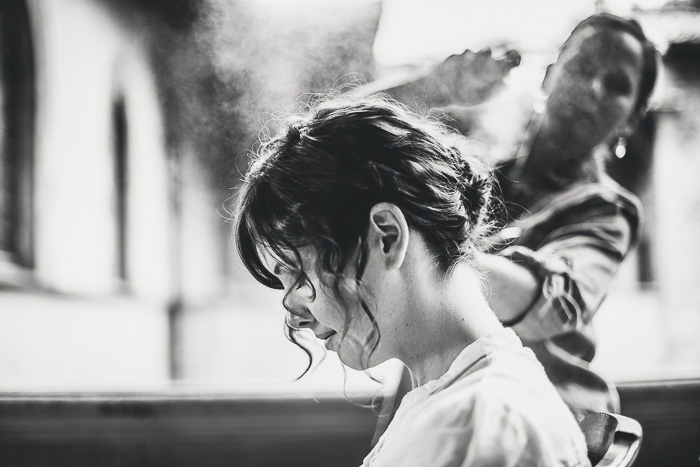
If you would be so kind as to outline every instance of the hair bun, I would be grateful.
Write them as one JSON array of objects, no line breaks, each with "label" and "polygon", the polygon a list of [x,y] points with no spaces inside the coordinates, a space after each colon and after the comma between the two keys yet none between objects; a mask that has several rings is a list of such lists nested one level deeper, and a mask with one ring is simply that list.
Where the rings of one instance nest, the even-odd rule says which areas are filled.
[{"label": "hair bun", "polygon": [[294,144],[301,139],[303,122],[297,120],[288,125],[287,131],[287,140],[288,144]]},{"label": "hair bun", "polygon": [[463,204],[464,204],[467,212],[467,216],[472,228],[477,226],[482,222],[487,211],[487,207],[491,192],[491,176],[484,174],[474,173],[470,163],[466,160],[460,158],[457,174],[459,182],[458,186]]}]

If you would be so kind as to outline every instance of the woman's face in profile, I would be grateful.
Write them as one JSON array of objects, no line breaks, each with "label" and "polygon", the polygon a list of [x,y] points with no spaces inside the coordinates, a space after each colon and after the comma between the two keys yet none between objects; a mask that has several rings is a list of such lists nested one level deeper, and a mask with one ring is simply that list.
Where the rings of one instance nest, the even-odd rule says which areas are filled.
[{"label": "woman's face in profile", "polygon": [[[371,320],[363,310],[354,292],[354,281],[346,280],[341,283],[341,291],[347,296],[343,304],[325,284],[331,283],[331,277],[324,277],[323,282],[318,277],[316,264],[318,256],[311,246],[299,249],[303,265],[298,265],[308,278],[308,283],[295,284],[296,272],[288,267],[277,262],[268,253],[264,253],[265,261],[272,272],[283,284],[285,295],[284,304],[287,311],[286,319],[287,325],[294,329],[308,329],[322,342],[326,349],[336,352],[343,364],[357,370],[365,369],[381,362],[377,360],[379,350],[375,351],[367,366],[366,355],[371,344],[367,341],[371,334],[373,328]],[[346,277],[355,277],[352,273]],[[350,316],[349,321],[345,316]]]},{"label": "woman's face in profile", "polygon": [[555,64],[550,69],[544,84],[544,90],[548,94],[547,117],[554,130],[552,134],[572,139],[574,143],[586,144],[594,146],[606,140],[618,130],[624,128],[634,113],[643,69],[643,51],[641,43],[629,33],[621,31],[602,29],[591,26],[580,30],[571,37]]}]

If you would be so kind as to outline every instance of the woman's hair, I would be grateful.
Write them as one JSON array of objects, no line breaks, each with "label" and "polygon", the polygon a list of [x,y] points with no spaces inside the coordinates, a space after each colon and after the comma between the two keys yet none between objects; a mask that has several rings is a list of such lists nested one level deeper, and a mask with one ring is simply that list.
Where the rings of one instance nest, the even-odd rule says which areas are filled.
[{"label": "woman's hair", "polygon": [[639,88],[639,93],[635,105],[634,112],[644,111],[647,109],[650,98],[656,82],[658,71],[658,51],[654,44],[646,37],[640,25],[636,20],[623,18],[607,13],[600,13],[591,16],[578,23],[571,33],[569,37],[561,47],[560,52],[565,50],[576,33],[588,27],[592,27],[598,29],[607,29],[616,31],[629,33],[639,41],[643,50],[643,60],[642,73],[640,77]]},{"label": "woman's hair", "polygon": [[[368,230],[370,209],[379,202],[392,203],[401,209],[410,228],[419,232],[433,258],[436,272],[447,275],[458,262],[470,258],[489,223],[491,176],[477,171],[474,161],[465,154],[466,140],[435,122],[426,120],[385,97],[372,96],[359,98],[335,98],[315,104],[304,114],[287,120],[278,135],[262,143],[254,155],[239,195],[235,218],[234,236],[238,251],[246,268],[261,283],[271,288],[282,289],[281,281],[269,270],[262,256],[262,250],[295,273],[295,286],[310,285],[314,298],[316,292],[301,267],[300,247],[312,247],[317,254],[316,271],[321,282],[346,309],[350,300],[357,300],[373,324],[373,331],[365,343],[366,361],[380,340],[373,314],[362,295],[362,277],[367,257],[365,241]],[[310,351],[299,344],[293,329],[287,328],[287,336],[311,357]],[[349,270],[355,271],[354,277],[346,277]],[[346,325],[353,318],[346,313]]]}]

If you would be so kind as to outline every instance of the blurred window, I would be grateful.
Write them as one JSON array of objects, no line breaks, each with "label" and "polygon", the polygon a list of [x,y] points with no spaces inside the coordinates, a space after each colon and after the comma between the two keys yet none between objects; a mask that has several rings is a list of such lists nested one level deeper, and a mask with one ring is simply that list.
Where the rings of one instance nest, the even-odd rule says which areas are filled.
[{"label": "blurred window", "polygon": [[123,281],[127,281],[127,256],[126,252],[127,220],[127,186],[128,160],[127,143],[128,139],[126,110],[123,96],[119,96],[114,100],[112,111],[113,138],[114,150],[114,167],[116,194],[115,198],[116,226],[117,277]]},{"label": "blurred window", "polygon": [[29,199],[30,167],[32,155],[35,86],[32,47],[26,6],[22,0],[8,0],[0,3],[0,103],[2,107],[0,114],[0,261],[27,266],[31,264],[29,217],[31,210]]}]

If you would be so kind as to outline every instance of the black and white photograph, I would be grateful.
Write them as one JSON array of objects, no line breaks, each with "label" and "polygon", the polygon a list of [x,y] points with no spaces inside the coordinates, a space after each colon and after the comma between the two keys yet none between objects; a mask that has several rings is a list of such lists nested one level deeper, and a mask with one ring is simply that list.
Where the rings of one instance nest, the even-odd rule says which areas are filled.
[{"label": "black and white photograph", "polygon": [[700,467],[700,113],[700,0],[0,0],[0,467]]}]

